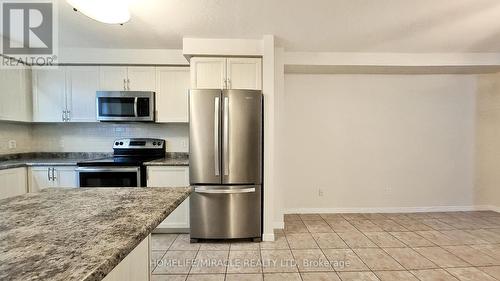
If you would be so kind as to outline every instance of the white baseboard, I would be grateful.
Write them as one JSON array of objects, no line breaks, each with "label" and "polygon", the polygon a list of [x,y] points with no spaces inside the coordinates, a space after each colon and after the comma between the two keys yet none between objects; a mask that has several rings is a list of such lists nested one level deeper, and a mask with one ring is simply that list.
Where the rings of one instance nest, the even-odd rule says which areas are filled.
[{"label": "white baseboard", "polygon": [[[491,211],[500,212],[500,207],[489,205],[473,205],[469,206],[445,206],[423,207],[405,207],[373,208],[292,208],[284,210],[284,214],[300,214],[315,213],[319,214],[330,213],[408,213],[431,212],[449,212],[472,211]],[[284,229],[284,221],[274,221],[274,229]]]},{"label": "white baseboard", "polygon": [[478,205],[477,207],[476,205],[476,210],[481,211],[492,211],[500,213],[500,207],[495,206],[491,205]]},{"label": "white baseboard", "polygon": [[297,208],[285,209],[284,213],[287,214],[325,213],[407,213],[430,212],[441,212],[472,211],[477,210],[476,206],[470,205],[472,206],[440,206],[418,207],[387,207],[365,208]]},{"label": "white baseboard", "polygon": [[275,241],[275,237],[274,233],[264,233],[262,237],[262,240],[266,242],[270,242]]}]

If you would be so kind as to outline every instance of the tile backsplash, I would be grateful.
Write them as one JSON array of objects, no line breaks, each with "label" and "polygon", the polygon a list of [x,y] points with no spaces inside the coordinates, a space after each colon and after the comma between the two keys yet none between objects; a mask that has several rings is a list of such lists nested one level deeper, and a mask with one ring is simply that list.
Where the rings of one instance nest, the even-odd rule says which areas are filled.
[{"label": "tile backsplash", "polygon": [[[135,123],[77,123],[55,124],[12,124],[0,122],[0,154],[5,154],[27,152],[111,152],[113,141],[118,138],[139,137],[146,137],[167,139],[167,151],[172,152],[188,152],[189,129],[188,124],[157,124]],[[8,150],[8,141],[14,138],[17,142],[17,150]]]}]

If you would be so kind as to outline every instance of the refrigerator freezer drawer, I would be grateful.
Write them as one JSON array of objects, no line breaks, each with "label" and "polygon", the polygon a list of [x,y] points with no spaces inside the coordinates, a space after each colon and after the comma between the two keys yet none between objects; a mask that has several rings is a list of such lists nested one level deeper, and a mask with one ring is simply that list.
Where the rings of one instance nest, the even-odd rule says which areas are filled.
[{"label": "refrigerator freezer drawer", "polygon": [[190,213],[191,239],[225,239],[248,238],[261,238],[261,185],[251,186],[197,186],[191,195],[190,200]]}]

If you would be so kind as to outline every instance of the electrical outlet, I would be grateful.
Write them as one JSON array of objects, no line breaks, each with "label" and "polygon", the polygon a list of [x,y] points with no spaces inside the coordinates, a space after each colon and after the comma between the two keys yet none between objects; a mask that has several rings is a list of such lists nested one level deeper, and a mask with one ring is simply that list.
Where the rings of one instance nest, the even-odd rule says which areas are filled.
[{"label": "electrical outlet", "polygon": [[11,149],[16,149],[17,145],[17,144],[16,140],[9,140],[8,143],[8,148]]},{"label": "electrical outlet", "polygon": [[318,195],[319,197],[323,197],[324,196],[324,192],[322,188],[318,188]]}]

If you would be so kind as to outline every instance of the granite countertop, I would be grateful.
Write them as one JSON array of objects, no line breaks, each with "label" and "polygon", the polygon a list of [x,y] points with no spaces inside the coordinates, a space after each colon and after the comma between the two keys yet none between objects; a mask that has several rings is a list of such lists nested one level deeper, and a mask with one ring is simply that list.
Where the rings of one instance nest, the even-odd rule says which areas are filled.
[{"label": "granite countertop", "polygon": [[[92,152],[88,153],[74,152],[65,153],[49,152],[47,153],[29,153],[0,156],[0,170],[14,168],[30,166],[76,166],[78,162],[100,159],[110,157],[112,157],[113,153],[96,153]],[[165,158],[160,159],[144,163],[147,166],[188,166],[189,164],[188,153],[171,152],[167,152]]]},{"label": "granite countertop", "polygon": [[189,157],[188,153],[174,152],[172,153],[166,153],[166,154],[165,158],[163,158],[143,163],[145,164],[143,165],[150,166],[189,166]]},{"label": "granite countertop", "polygon": [[0,170],[14,168],[30,166],[75,166],[79,162],[80,162],[92,159],[100,159],[110,157],[112,156],[112,153],[82,153],[78,152],[62,153],[45,152],[43,153],[29,153],[9,155],[0,156]]},{"label": "granite countertop", "polygon": [[177,188],[90,188],[68,189],[48,189],[40,193],[33,193],[0,200],[0,280],[10,280],[93,281],[101,280],[137,246],[180,204],[187,198],[192,191],[190,187],[181,187]]}]

